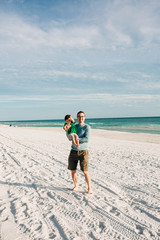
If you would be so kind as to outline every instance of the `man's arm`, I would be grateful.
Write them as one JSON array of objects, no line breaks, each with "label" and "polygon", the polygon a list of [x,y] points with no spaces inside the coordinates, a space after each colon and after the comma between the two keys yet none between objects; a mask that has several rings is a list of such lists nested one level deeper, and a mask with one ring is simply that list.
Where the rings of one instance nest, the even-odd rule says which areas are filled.
[{"label": "man's arm", "polygon": [[81,138],[79,138],[79,142],[82,143],[88,142],[90,137],[90,131],[91,133],[90,126],[86,126],[85,135],[85,137]]}]

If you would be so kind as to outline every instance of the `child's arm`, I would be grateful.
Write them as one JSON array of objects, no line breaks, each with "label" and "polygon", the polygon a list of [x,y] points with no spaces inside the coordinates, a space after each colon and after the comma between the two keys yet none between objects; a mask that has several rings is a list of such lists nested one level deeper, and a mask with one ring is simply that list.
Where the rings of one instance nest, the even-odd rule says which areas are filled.
[{"label": "child's arm", "polygon": [[65,131],[69,131],[68,130],[70,126],[66,124],[63,128]]},{"label": "child's arm", "polygon": [[64,123],[63,129],[65,130],[66,129],[66,125],[68,124]]},{"label": "child's arm", "polygon": [[75,123],[74,118],[73,120],[72,115],[70,118],[71,122]]}]

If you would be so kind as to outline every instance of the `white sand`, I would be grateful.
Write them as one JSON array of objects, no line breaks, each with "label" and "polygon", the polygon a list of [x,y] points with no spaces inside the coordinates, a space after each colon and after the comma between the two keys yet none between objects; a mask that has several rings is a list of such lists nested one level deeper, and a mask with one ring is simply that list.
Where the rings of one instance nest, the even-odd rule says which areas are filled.
[{"label": "white sand", "polygon": [[138,134],[123,133],[100,130],[92,130],[92,137],[89,145],[90,157],[90,172],[92,180],[92,186],[94,194],[90,195],[86,194],[87,187],[84,178],[83,173],[78,170],[79,192],[73,192],[70,190],[73,186],[69,170],[67,170],[67,160],[70,149],[70,143],[67,139],[63,130],[54,128],[50,129],[43,129],[4,127],[0,126],[0,240],[45,240],[54,239],[58,240],[63,239],[74,240],[97,239],[104,240],[118,239],[123,240],[127,239],[131,240],[160,239],[160,135]]}]

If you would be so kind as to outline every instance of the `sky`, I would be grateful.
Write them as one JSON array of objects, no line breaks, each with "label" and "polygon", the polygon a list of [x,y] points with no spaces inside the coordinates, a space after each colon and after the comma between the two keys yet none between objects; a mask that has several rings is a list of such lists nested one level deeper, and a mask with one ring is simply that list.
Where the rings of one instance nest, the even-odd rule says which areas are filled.
[{"label": "sky", "polygon": [[104,117],[108,118],[117,117],[129,117],[160,116],[160,0],[155,0],[0,0],[0,121],[21,120],[52,119],[63,119],[66,114],[71,114],[74,118],[79,110],[85,111],[87,117],[92,118]]}]

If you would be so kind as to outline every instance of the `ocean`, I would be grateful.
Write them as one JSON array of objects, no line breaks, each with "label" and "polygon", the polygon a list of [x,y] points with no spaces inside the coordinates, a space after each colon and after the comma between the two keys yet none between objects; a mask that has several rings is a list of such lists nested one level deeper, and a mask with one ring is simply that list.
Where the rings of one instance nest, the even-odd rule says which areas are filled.
[{"label": "ocean", "polygon": [[[160,117],[132,117],[128,118],[93,118],[87,119],[84,121],[92,127],[90,128],[97,129],[101,129],[115,131],[132,132],[139,133],[143,133],[160,134]],[[3,125],[5,124],[14,126],[23,127],[63,127],[65,121],[61,119],[57,120],[59,119],[55,120],[36,120],[16,121],[0,121],[0,124]]]}]

